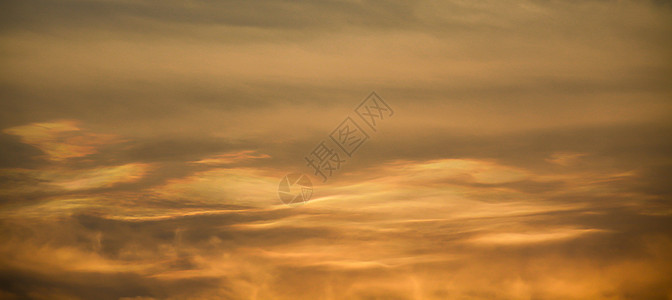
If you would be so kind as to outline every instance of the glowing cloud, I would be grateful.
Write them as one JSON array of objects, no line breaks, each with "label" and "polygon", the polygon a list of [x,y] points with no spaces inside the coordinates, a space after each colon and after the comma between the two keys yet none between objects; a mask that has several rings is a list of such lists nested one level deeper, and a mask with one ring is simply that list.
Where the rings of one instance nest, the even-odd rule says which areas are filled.
[{"label": "glowing cloud", "polygon": [[428,182],[432,182],[444,180],[453,180],[476,183],[489,184],[496,184],[519,181],[526,179],[529,175],[527,172],[521,169],[502,165],[495,162],[489,161],[470,159],[442,159],[420,162],[399,161],[389,165],[386,172],[398,172],[415,180]]},{"label": "glowing cloud", "polygon": [[576,162],[582,157],[588,155],[583,153],[561,152],[555,152],[557,153],[553,153],[550,157],[545,160],[552,163],[563,166],[567,166]]},{"label": "glowing cloud", "polygon": [[76,121],[70,120],[64,120],[55,122],[35,123],[6,129],[2,132],[9,134],[19,136],[22,142],[36,147],[44,152],[49,160],[60,161],[70,158],[81,157],[89,155],[97,152],[99,147],[103,145],[112,143],[116,141],[115,135],[97,134],[82,131],[78,126]]},{"label": "glowing cloud", "polygon": [[253,150],[246,150],[232,153],[226,153],[213,156],[196,161],[190,162],[195,164],[216,165],[224,165],[252,159],[270,158],[270,156],[266,154],[254,154],[257,152]]},{"label": "glowing cloud", "polygon": [[471,240],[471,243],[489,245],[515,245],[562,241],[577,238],[587,234],[603,232],[602,230],[594,229],[568,229],[557,229],[544,231],[530,232],[521,232],[493,233],[477,237]]},{"label": "glowing cloud", "polygon": [[277,194],[278,178],[269,176],[258,170],[247,168],[233,168],[231,169],[215,169],[196,173],[188,177],[171,180],[165,185],[152,189],[157,196],[168,199],[182,199],[195,202],[224,204],[243,205],[258,207],[265,207],[278,204]]},{"label": "glowing cloud", "polygon": [[106,187],[121,183],[127,183],[136,181],[144,176],[149,168],[149,164],[133,163],[119,166],[104,167],[88,170],[65,173],[50,173],[45,177],[52,177],[54,185],[67,190],[79,190]]},{"label": "glowing cloud", "polygon": [[17,195],[35,193],[69,191],[80,191],[101,188],[111,187],[118,184],[133,182],[138,180],[144,177],[150,168],[150,164],[136,163],[124,164],[126,165],[100,167],[89,169],[74,170],[63,168],[44,170],[12,169],[6,169],[0,170],[0,173],[7,178],[14,181],[14,185],[9,186],[1,191],[0,195]]}]

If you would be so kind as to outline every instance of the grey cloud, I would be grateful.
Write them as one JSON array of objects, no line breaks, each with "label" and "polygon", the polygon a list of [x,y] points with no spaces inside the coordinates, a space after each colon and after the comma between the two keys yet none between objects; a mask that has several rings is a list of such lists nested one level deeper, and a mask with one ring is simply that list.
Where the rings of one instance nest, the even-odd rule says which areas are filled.
[{"label": "grey cloud", "polygon": [[274,0],[253,2],[243,1],[193,1],[189,3],[174,1],[162,2],[160,6],[155,5],[149,1],[122,2],[108,1],[89,2],[85,1],[64,1],[57,3],[49,1],[36,1],[13,2],[5,4],[8,13],[4,19],[4,28],[20,28],[27,25],[37,29],[43,29],[50,26],[91,26],[110,29],[121,28],[131,31],[135,25],[148,25],[140,21],[146,20],[187,25],[195,24],[206,25],[222,25],[242,27],[278,28],[291,29],[322,28],[327,27],[334,28],[344,23],[359,26],[398,27],[401,22],[412,17],[412,6],[402,1],[367,1],[360,3],[341,1],[305,1],[292,3]]},{"label": "grey cloud", "polygon": [[23,143],[16,137],[0,133],[0,168],[28,168],[35,167],[43,163],[42,160],[35,158],[43,154],[39,149]]}]

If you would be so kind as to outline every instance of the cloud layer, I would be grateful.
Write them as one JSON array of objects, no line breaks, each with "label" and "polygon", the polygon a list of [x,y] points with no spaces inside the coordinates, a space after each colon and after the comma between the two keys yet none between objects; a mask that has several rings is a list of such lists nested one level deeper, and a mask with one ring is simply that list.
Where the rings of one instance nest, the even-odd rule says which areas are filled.
[{"label": "cloud layer", "polygon": [[[129,1],[29,0],[0,3],[0,243],[0,298],[15,299],[672,299],[672,188],[671,132],[672,100],[672,8],[667,1],[428,1],[208,1]],[[305,157],[348,116],[373,89],[396,111],[325,184],[306,163]],[[305,205],[284,206],[278,197],[279,180],[288,173],[308,173],[313,183],[312,199]]]}]

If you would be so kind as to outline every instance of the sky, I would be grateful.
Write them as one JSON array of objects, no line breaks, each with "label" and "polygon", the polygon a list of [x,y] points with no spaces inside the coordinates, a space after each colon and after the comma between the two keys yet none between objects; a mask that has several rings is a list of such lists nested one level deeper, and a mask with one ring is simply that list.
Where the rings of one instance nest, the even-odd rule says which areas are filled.
[{"label": "sky", "polygon": [[[242,1],[176,0],[11,0],[0,3],[0,299],[357,299],[672,299],[672,1],[418,0]],[[285,205],[278,192],[287,174],[303,174],[313,188],[303,188],[307,201]],[[329,152],[329,169],[312,164]],[[348,144],[334,144],[345,137]]]}]

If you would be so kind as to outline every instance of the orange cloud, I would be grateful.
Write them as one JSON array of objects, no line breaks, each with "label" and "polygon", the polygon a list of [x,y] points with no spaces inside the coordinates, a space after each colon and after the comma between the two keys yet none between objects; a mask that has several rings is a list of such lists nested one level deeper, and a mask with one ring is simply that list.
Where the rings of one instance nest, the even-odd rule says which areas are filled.
[{"label": "orange cloud", "polygon": [[388,166],[387,172],[399,172],[405,175],[412,174],[409,178],[416,180],[428,182],[450,179],[468,182],[487,184],[495,184],[519,181],[525,179],[529,176],[528,172],[519,168],[510,167],[489,161],[470,159],[440,159],[435,160],[420,162],[399,161]]},{"label": "orange cloud", "polygon": [[266,154],[254,154],[257,152],[253,150],[245,150],[237,152],[221,154],[213,156],[196,161],[190,162],[192,163],[210,165],[223,165],[253,159],[270,158],[270,156]]},{"label": "orange cloud", "polygon": [[116,166],[101,167],[90,169],[76,170],[62,169],[64,168],[44,170],[10,169],[1,169],[0,173],[16,183],[0,191],[0,195],[16,195],[39,192],[79,191],[99,188],[110,187],[119,184],[137,181],[145,176],[151,167],[149,164],[137,163],[132,163]]},{"label": "orange cloud", "polygon": [[3,132],[9,134],[19,136],[22,142],[33,146],[43,151],[49,160],[60,161],[77,157],[83,157],[97,152],[100,146],[116,142],[117,138],[113,135],[84,132],[80,129],[77,122],[73,120],[61,120],[61,121],[38,123],[33,123],[26,125],[4,129]]},{"label": "orange cloud", "polygon": [[96,188],[107,187],[117,184],[122,183],[134,182],[143,177],[149,169],[149,165],[140,163],[133,163],[118,166],[104,167],[81,171],[74,171],[63,173],[47,173],[45,178],[52,178],[52,184],[66,190],[80,190]]},{"label": "orange cloud", "polygon": [[557,153],[553,153],[550,157],[546,159],[546,161],[559,165],[563,166],[567,166],[576,162],[582,157],[588,155],[584,153],[561,152],[555,152]]},{"label": "orange cloud", "polygon": [[594,229],[576,229],[572,228],[562,229],[563,228],[544,231],[528,232],[517,232],[493,233],[479,236],[471,240],[472,243],[486,245],[512,245],[529,244],[549,242],[562,241],[577,238],[584,235],[594,233],[604,232],[604,230]]},{"label": "orange cloud", "polygon": [[247,205],[255,207],[266,207],[279,204],[280,200],[276,197],[279,179],[265,174],[259,170],[250,168],[235,168],[227,169],[219,168],[196,173],[186,178],[175,179],[162,186],[152,189],[153,193],[163,198],[173,199],[178,198],[197,202],[227,204]]}]

